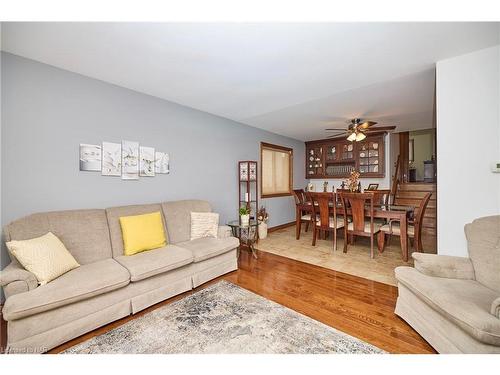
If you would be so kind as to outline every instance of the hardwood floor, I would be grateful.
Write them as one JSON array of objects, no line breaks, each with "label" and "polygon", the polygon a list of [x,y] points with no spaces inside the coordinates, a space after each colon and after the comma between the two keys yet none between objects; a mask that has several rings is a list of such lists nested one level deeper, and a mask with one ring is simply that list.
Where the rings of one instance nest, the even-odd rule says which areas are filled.
[{"label": "hardwood floor", "polygon": [[224,279],[344,332],[361,339],[392,353],[433,353],[434,351],[416,332],[393,312],[397,295],[397,287],[365,279],[265,252],[259,251],[257,260],[250,256],[247,251],[241,251],[239,270],[229,273],[194,290],[155,305],[135,315],[124,318],[93,331],[51,350],[49,353],[58,353],[74,345],[106,332],[155,309],[191,294],[219,280]]},{"label": "hardwood floor", "polygon": [[335,328],[366,341],[392,353],[433,353],[434,351],[416,332],[393,312],[398,290],[393,286],[376,282],[272,254],[259,251],[257,260],[250,256],[247,251],[242,251],[240,258],[240,269],[210,282],[194,290],[155,305],[133,316],[130,316],[98,329],[51,350],[50,353],[57,353],[76,344],[108,331],[152,310],[179,299],[219,280],[224,279]]}]

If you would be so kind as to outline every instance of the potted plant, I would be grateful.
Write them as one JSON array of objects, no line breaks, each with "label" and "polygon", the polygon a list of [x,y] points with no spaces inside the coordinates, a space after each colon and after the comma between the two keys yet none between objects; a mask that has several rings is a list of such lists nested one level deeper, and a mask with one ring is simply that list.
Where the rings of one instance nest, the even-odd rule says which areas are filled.
[{"label": "potted plant", "polygon": [[240,217],[240,221],[242,226],[249,226],[250,212],[250,208],[246,207],[247,206],[242,206],[239,210]]},{"label": "potted plant", "polygon": [[268,214],[265,207],[263,205],[259,210],[257,215],[258,225],[258,234],[260,239],[263,239],[267,237],[268,227],[267,223],[268,219]]}]

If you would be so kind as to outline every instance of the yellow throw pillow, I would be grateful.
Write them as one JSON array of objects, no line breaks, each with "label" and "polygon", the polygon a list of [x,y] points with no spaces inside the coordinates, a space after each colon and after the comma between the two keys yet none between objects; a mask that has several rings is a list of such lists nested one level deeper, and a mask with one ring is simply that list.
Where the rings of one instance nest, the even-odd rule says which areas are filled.
[{"label": "yellow throw pillow", "polygon": [[122,233],[124,248],[124,255],[132,255],[144,251],[162,247],[166,245],[166,239],[161,214],[159,211],[153,213],[133,216],[119,217]]},{"label": "yellow throw pillow", "polygon": [[61,241],[52,233],[50,232],[40,237],[21,241],[14,240],[6,243],[8,250],[19,262],[24,268],[35,275],[40,285],[44,285],[69,271],[80,266]]}]

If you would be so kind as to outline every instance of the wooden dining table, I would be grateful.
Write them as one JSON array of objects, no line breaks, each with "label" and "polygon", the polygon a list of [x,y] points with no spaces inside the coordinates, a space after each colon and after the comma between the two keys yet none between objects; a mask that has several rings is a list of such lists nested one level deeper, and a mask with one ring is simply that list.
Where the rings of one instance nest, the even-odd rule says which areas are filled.
[{"label": "wooden dining table", "polygon": [[[409,258],[408,239],[408,221],[413,218],[415,208],[412,206],[408,206],[384,204],[385,205],[380,205],[374,206],[374,218],[379,218],[397,221],[400,223],[400,240],[402,252],[402,257],[405,262],[407,262]],[[301,209],[306,212],[312,214],[312,206],[311,202],[304,202]],[[341,204],[337,204],[336,209],[337,215],[346,215]],[[370,208],[368,205],[365,209],[365,216],[370,217]],[[351,214],[349,207],[347,210],[347,215]],[[333,207],[330,208],[333,214]]]}]

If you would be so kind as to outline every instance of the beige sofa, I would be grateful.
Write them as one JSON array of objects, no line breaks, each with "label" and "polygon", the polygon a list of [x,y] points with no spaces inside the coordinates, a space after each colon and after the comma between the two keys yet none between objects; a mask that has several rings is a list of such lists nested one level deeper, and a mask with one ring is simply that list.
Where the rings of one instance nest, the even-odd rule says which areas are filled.
[{"label": "beige sofa", "polygon": [[[190,211],[207,212],[212,210],[207,201],[187,200],[157,204],[116,207],[104,209],[81,210],[37,213],[10,223],[4,229],[5,241],[20,240],[37,237],[50,231],[59,237],[81,266],[42,286],[38,286],[36,278],[14,260],[1,272],[0,279],[6,298],[3,315],[8,324],[7,352],[43,352],[108,323],[135,313],[168,298],[187,291],[221,275],[237,269],[237,255],[238,239],[232,237],[229,227],[220,226],[218,238],[204,238],[190,241]],[[161,211],[165,220],[168,243],[166,247],[128,256],[123,256],[123,244],[119,217],[147,213]]]},{"label": "beige sofa", "polygon": [[395,312],[407,322],[440,353],[500,353],[500,216],[491,216],[478,219],[464,227],[468,243],[468,250],[470,258],[414,253],[415,267],[399,267],[395,269],[399,293]]}]

